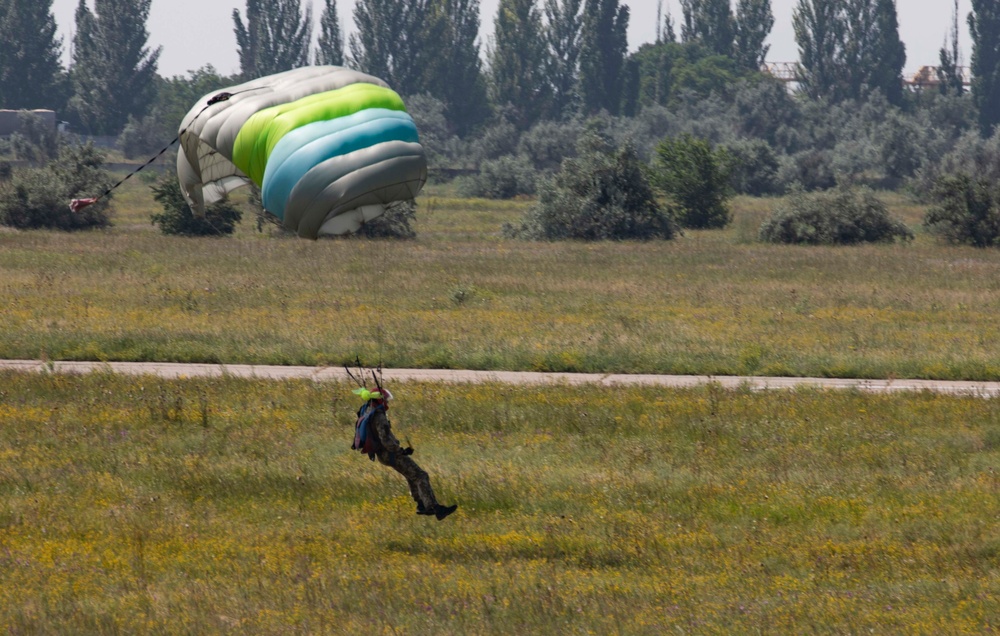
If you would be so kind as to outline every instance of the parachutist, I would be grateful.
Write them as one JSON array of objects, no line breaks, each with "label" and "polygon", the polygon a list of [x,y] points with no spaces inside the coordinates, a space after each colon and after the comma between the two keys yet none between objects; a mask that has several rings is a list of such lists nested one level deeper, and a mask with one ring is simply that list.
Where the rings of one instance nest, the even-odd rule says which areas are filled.
[{"label": "parachutist", "polygon": [[412,446],[402,447],[392,432],[390,423],[387,416],[388,402],[392,396],[386,389],[380,387],[377,391],[370,392],[363,388],[359,394],[368,401],[359,409],[355,438],[352,449],[368,454],[371,460],[378,459],[379,463],[391,467],[406,478],[411,494],[417,505],[417,515],[433,515],[440,521],[452,513],[457,509],[457,505],[443,506],[437,502],[427,473],[410,457],[414,452]]}]

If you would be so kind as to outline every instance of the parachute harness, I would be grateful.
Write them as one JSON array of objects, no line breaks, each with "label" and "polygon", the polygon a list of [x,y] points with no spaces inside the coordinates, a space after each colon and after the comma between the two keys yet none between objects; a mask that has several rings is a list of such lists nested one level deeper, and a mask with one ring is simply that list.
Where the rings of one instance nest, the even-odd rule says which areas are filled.
[{"label": "parachute harness", "polygon": [[[377,411],[388,412],[388,403],[393,397],[389,390],[383,387],[380,380],[381,368],[378,375],[372,370],[372,376],[376,385],[376,390],[370,390],[365,386],[364,381],[355,376],[345,364],[345,369],[349,377],[359,384],[359,388],[353,390],[354,394],[360,397],[365,402],[358,411],[354,438],[351,448],[368,455],[373,462],[376,455],[381,449],[381,444],[376,433],[372,434],[371,425],[371,418]],[[365,378],[359,359],[358,363],[361,378]]]},{"label": "parachute harness", "polygon": [[100,201],[131,178],[153,163],[174,146],[200,116],[212,106],[218,103],[227,101],[235,95],[242,93],[261,89],[266,87],[259,87],[233,93],[222,92],[209,99],[206,105],[192,120],[190,124],[179,132],[176,138],[172,141],[158,153],[144,164],[126,176],[114,185],[108,188],[98,197],[72,199],[69,206],[72,213],[77,213],[81,210]]}]

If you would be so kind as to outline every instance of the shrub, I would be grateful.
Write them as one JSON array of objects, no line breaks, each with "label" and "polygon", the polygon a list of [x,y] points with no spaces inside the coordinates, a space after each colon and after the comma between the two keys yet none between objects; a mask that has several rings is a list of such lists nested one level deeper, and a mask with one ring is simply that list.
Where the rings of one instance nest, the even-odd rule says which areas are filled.
[{"label": "shrub", "polygon": [[509,199],[519,195],[533,195],[536,190],[536,171],[530,160],[523,156],[506,155],[495,160],[484,161],[481,165],[479,174],[462,177],[456,180],[457,191],[461,196],[494,199]]},{"label": "shrub", "polygon": [[778,161],[772,148],[767,142],[759,139],[749,139],[732,142],[723,147],[727,158],[727,169],[730,179],[730,185],[735,192],[755,196],[761,196],[775,193],[777,188]]},{"label": "shrub", "polygon": [[1000,245],[1000,189],[994,180],[982,176],[974,178],[966,174],[958,174],[939,178],[933,189],[932,196],[936,203],[926,215],[924,223],[933,232],[952,242],[971,245],[982,248]]},{"label": "shrub", "polygon": [[522,135],[519,145],[519,154],[526,156],[537,170],[556,172],[559,169],[563,160],[572,157],[576,154],[576,147],[584,130],[584,125],[578,118],[564,122],[544,121],[538,123]]},{"label": "shrub", "polygon": [[939,180],[949,175],[965,174],[972,175],[977,179],[1000,180],[1000,129],[990,137],[983,140],[977,132],[968,132],[959,138],[950,152],[945,153],[936,164],[924,166],[918,173],[913,186],[918,194],[932,197]]},{"label": "shrub", "polygon": [[71,199],[94,196],[104,191],[110,182],[110,176],[103,168],[103,155],[89,144],[81,146],[61,146],[57,159],[40,168],[15,169],[10,179],[0,184],[0,224],[22,229],[40,229],[45,228],[69,231],[110,226],[108,204],[112,195],[105,196],[99,202],[74,213],[69,210]]},{"label": "shrub", "polygon": [[462,141],[454,134],[445,114],[445,103],[427,94],[409,96],[405,100],[407,111],[413,119],[419,131],[420,142],[426,152],[429,164],[436,168],[451,167],[462,163],[463,156],[468,154]]},{"label": "shrub", "polygon": [[772,146],[779,146],[787,134],[781,132],[783,128],[797,126],[801,118],[800,105],[792,96],[783,83],[766,75],[739,82],[734,99],[734,103],[741,133],[749,137],[762,139]]},{"label": "shrub", "polygon": [[904,223],[891,217],[885,204],[869,189],[838,188],[832,191],[810,194],[797,189],[788,198],[760,228],[759,235],[762,241],[777,243],[810,244],[854,244],[864,242],[892,242],[896,239],[909,240],[913,238],[913,233]]},{"label": "shrub", "polygon": [[117,143],[126,158],[133,159],[146,156],[159,151],[177,134],[169,129],[162,123],[162,119],[151,115],[145,117],[140,121],[129,115],[127,123],[118,138]]},{"label": "shrub", "polygon": [[886,178],[896,185],[902,179],[912,177],[927,160],[925,148],[931,145],[928,138],[928,134],[916,120],[905,116],[897,110],[892,109],[883,123],[874,130],[873,139],[877,148],[879,165]]},{"label": "shrub", "polygon": [[262,193],[259,187],[253,183],[247,184],[247,199],[245,205],[253,215],[255,222],[255,227],[259,233],[263,233],[265,227],[269,227],[277,232],[291,234],[291,231],[284,228],[282,220],[275,215],[264,208],[262,198]]},{"label": "shrub", "polygon": [[653,170],[653,182],[660,188],[676,203],[678,210],[678,220],[683,227],[694,228],[722,228],[731,221],[731,213],[726,202],[730,195],[729,178],[726,167],[727,159],[725,151],[713,149],[706,141],[687,135],[662,141],[657,147]]},{"label": "shrub", "polygon": [[364,224],[359,231],[359,235],[370,238],[383,238],[412,239],[416,237],[416,233],[412,228],[412,224],[415,220],[416,204],[413,200],[390,203],[383,214]]},{"label": "shrub", "polygon": [[59,154],[59,140],[56,128],[48,124],[38,115],[29,111],[23,111],[18,113],[20,127],[18,132],[11,136],[10,141],[13,151],[18,159],[37,165],[43,165],[58,158]]},{"label": "shrub", "polygon": [[512,121],[513,113],[507,108],[499,110],[492,123],[484,127],[479,136],[470,143],[469,153],[475,165],[480,165],[485,161],[516,153],[520,137],[520,132]]},{"label": "shrub", "polygon": [[778,185],[780,189],[789,190],[797,186],[807,191],[824,190],[835,187],[837,183],[834,173],[830,151],[824,150],[806,150],[790,156],[784,156],[779,162]]},{"label": "shrub", "polygon": [[615,148],[607,138],[591,131],[583,136],[578,148],[578,157],[564,160],[560,173],[542,182],[538,202],[526,215],[520,228],[504,227],[507,234],[528,238],[549,240],[566,239],[600,240],[611,239],[672,239],[679,230],[670,214],[660,209],[634,148],[627,144],[622,148]]},{"label": "shrub", "polygon": [[162,233],[168,235],[197,236],[219,236],[232,234],[242,217],[240,209],[224,199],[207,207],[204,217],[195,215],[182,194],[177,180],[168,176],[152,187],[154,199],[162,205],[164,212],[151,214],[151,224],[158,225]]}]

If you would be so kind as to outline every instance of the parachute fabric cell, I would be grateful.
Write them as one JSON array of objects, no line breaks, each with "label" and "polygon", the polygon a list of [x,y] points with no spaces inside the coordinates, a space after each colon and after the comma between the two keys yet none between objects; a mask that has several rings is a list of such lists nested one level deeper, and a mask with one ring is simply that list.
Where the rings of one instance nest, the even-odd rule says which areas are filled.
[{"label": "parachute fabric cell", "polygon": [[418,143],[418,134],[412,119],[406,113],[384,109],[373,108],[332,120],[313,123],[297,129],[286,135],[275,147],[268,160],[262,187],[268,194],[264,201],[265,207],[283,219],[287,198],[296,184],[309,169],[327,159],[380,143],[396,140]]},{"label": "parachute fabric cell", "polygon": [[177,171],[183,194],[196,213],[241,185],[252,182],[261,187],[265,208],[283,220],[284,226],[304,237],[351,232],[378,215],[391,203],[415,198],[427,179],[426,158],[415,126],[398,95],[377,78],[341,67],[324,66],[296,69],[224,89],[232,97],[204,108],[211,94],[199,102],[183,121]]}]

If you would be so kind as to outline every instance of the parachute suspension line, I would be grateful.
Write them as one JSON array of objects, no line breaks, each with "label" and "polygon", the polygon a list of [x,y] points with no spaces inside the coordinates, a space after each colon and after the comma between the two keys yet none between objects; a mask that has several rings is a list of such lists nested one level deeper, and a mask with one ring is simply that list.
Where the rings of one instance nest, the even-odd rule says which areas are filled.
[{"label": "parachute suspension line", "polygon": [[181,135],[179,135],[158,153],[144,164],[126,176],[114,185],[108,188],[98,197],[74,199],[70,201],[70,210],[76,213],[84,208],[94,204],[104,198],[131,178],[157,160],[175,144],[179,141]]},{"label": "parachute suspension line", "polygon": [[370,367],[361,363],[360,355],[355,355],[356,375],[345,365],[349,378],[362,387],[366,386],[366,371],[370,370],[372,375],[376,380],[376,385],[380,386],[382,381],[384,338],[382,319],[383,305],[383,295],[382,290],[384,283],[381,255],[377,253],[381,243],[371,237],[366,237],[359,231],[347,237],[348,245],[352,245],[354,262],[362,272],[355,280],[357,284],[358,297],[358,305],[364,309],[357,318],[358,328],[358,349],[367,351],[366,357],[376,356],[375,366]]},{"label": "parachute suspension line", "polygon": [[373,238],[376,244],[376,256],[378,264],[378,273],[379,283],[376,287],[376,303],[377,313],[376,339],[378,350],[378,368],[380,377],[382,373],[384,359],[383,358],[385,343],[385,297],[386,291],[384,288],[385,284],[389,279],[385,274],[387,240],[383,238]]},{"label": "parachute suspension line", "polygon": [[376,237],[366,237],[360,229],[349,240],[358,242],[356,254],[360,265],[364,272],[363,276],[358,280],[364,280],[360,296],[366,302],[367,310],[363,319],[365,324],[365,341],[374,348],[373,353],[376,359],[373,373],[377,372],[380,383],[384,364],[386,293],[385,288],[388,283],[385,273],[386,251],[386,241]]},{"label": "parachute suspension line", "polygon": [[369,328],[374,331],[377,359],[377,368],[379,376],[381,376],[384,362],[385,336],[386,286],[389,281],[385,271],[386,257],[386,241],[378,237],[371,237],[367,239],[371,249],[368,255],[373,265],[370,269],[374,274],[374,284],[370,286],[372,297],[372,305],[374,312],[374,317]]},{"label": "parachute suspension line", "polygon": [[232,93],[224,92],[218,94],[209,99],[206,105],[192,120],[190,124],[179,132],[177,137],[144,164],[130,173],[114,185],[106,189],[103,193],[96,197],[75,199],[71,200],[69,208],[72,212],[76,213],[85,208],[96,203],[107,196],[116,189],[157,160],[172,147],[179,142],[181,137],[206,110],[217,103],[227,101],[235,95],[255,90],[260,90],[265,87],[260,87]]}]

